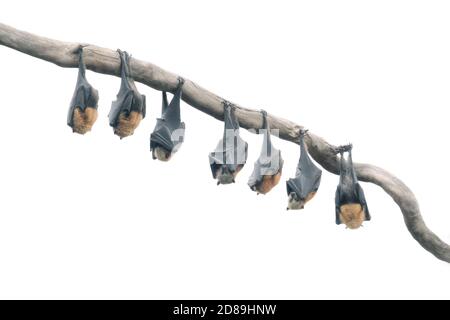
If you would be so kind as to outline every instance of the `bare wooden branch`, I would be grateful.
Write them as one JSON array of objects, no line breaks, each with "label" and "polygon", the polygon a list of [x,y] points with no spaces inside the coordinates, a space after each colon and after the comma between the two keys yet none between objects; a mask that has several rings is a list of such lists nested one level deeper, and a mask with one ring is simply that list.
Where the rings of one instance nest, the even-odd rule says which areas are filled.
[{"label": "bare wooden branch", "polygon": [[[95,72],[116,76],[120,76],[120,60],[117,51],[88,44],[72,43],[53,40],[15,29],[0,23],[0,44],[27,54],[53,63],[59,66],[73,68],[78,67],[78,60],[77,51],[80,45],[84,45],[84,54],[86,67]],[[450,246],[444,242],[427,227],[421,215],[418,203],[413,193],[400,179],[383,169],[372,165],[356,163],[355,167],[358,177],[362,181],[374,183],[382,188],[386,193],[390,195],[400,208],[407,228],[414,238],[427,250],[443,261],[450,262]],[[134,79],[157,90],[162,90],[174,92],[178,83],[178,75],[169,72],[151,63],[133,58],[131,62],[131,70]],[[223,111],[222,98],[204,89],[186,78],[183,88],[183,100],[193,107],[219,120],[223,120]],[[312,157],[326,170],[335,174],[339,173],[338,159],[335,154],[336,147],[330,144],[320,137],[308,131],[306,139],[308,150]],[[272,129],[279,129],[279,138],[299,144],[299,130],[304,127],[285,119],[268,114]],[[245,108],[236,104],[236,115],[242,127],[246,129],[258,129],[261,125],[260,111]]]}]

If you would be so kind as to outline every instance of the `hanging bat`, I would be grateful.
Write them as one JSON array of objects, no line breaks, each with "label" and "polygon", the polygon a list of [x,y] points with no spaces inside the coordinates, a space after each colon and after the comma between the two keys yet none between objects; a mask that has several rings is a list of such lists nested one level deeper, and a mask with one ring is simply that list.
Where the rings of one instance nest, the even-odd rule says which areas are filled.
[{"label": "hanging bat", "polygon": [[312,161],[309,156],[306,148],[304,138],[308,130],[300,130],[300,150],[301,152],[299,162],[297,166],[295,178],[291,178],[286,182],[288,198],[288,203],[287,210],[294,210],[303,209],[305,204],[314,197],[320,185],[322,172]]},{"label": "hanging bat", "polygon": [[97,118],[98,114],[97,110],[99,97],[98,95],[98,91],[89,84],[86,78],[86,69],[83,57],[83,48],[80,46],[79,53],[79,68],[77,81],[75,91],[72,98],[68,114],[67,123],[75,133],[84,134],[90,131]]},{"label": "hanging bat", "polygon": [[169,161],[172,155],[177,152],[184,140],[185,126],[184,122],[181,122],[180,117],[180,103],[182,92],[182,88],[184,81],[180,79],[180,83],[169,105],[166,92],[162,93],[163,97],[162,102],[162,113],[161,118],[158,118],[155,128],[150,137],[150,147],[153,159],[157,159],[161,161]]},{"label": "hanging bat", "polygon": [[283,161],[280,150],[273,147],[271,140],[270,127],[267,120],[267,112],[262,110],[263,124],[262,126],[264,133],[262,149],[259,158],[255,163],[253,172],[249,179],[248,184],[251,189],[259,194],[266,194],[279,183],[282,173]]},{"label": "hanging bat", "polygon": [[[340,180],[336,192],[335,200],[336,210],[336,224],[344,223],[349,229],[356,229],[360,227],[364,221],[368,221],[371,219],[363,190],[358,182],[357,177],[352,160],[352,145],[342,146],[337,149],[340,154]],[[343,152],[348,152],[348,159],[344,160]]]},{"label": "hanging bat", "polygon": [[223,139],[220,140],[214,152],[209,154],[209,160],[213,178],[218,180],[216,185],[234,183],[237,175],[246,163],[248,152],[248,143],[241,138],[239,134],[239,123],[235,116],[234,111],[230,103],[225,101],[224,104],[224,130]]},{"label": "hanging bat", "polygon": [[123,138],[132,135],[142,119],[145,117],[146,111],[146,100],[145,95],[140,94],[137,89],[133,79],[131,79],[129,61],[130,57],[128,53],[120,50],[117,50],[120,56],[121,62],[121,86],[116,101],[113,102],[109,115],[110,126],[114,128],[114,133],[122,139]]}]

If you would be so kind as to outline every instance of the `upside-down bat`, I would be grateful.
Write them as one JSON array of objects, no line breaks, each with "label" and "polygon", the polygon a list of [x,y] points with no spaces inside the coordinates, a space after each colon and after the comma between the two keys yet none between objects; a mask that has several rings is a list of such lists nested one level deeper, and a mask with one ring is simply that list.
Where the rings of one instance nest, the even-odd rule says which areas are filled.
[{"label": "upside-down bat", "polygon": [[312,161],[309,156],[306,148],[304,138],[308,130],[300,130],[300,150],[301,152],[299,162],[297,166],[295,178],[291,178],[286,182],[288,198],[288,203],[287,210],[294,209],[292,210],[303,209],[305,204],[314,197],[320,185],[322,172]]},{"label": "upside-down bat", "polygon": [[267,120],[267,112],[262,111],[263,124],[262,127],[264,134],[262,149],[259,158],[255,163],[253,172],[249,179],[248,184],[251,189],[259,194],[267,194],[271,189],[277,185],[281,177],[283,165],[283,160],[281,156],[281,151],[273,147],[271,140],[270,126]]},{"label": "upside-down bat", "polygon": [[235,182],[235,178],[246,162],[248,154],[248,143],[241,138],[239,134],[239,124],[234,113],[234,110],[229,102],[224,102],[224,130],[223,139],[220,140],[215,151],[209,154],[209,160],[213,178],[218,180],[216,184],[229,184]]},{"label": "upside-down bat", "polygon": [[97,118],[98,114],[97,110],[99,97],[98,95],[98,91],[89,84],[86,78],[86,69],[83,57],[83,48],[80,46],[79,53],[79,71],[75,91],[72,98],[68,114],[67,124],[72,128],[73,132],[80,134],[84,134],[90,131]]},{"label": "upside-down bat", "polygon": [[180,82],[174,96],[169,104],[167,99],[167,95],[165,91],[163,91],[162,108],[162,113],[161,118],[158,118],[155,128],[150,137],[150,151],[151,149],[153,159],[157,159],[163,161],[168,161],[175,152],[177,152],[184,140],[185,126],[184,122],[181,122],[180,117],[180,103],[182,92],[182,88],[184,81],[180,78]]},{"label": "upside-down bat", "polygon": [[[342,146],[337,149],[340,154],[340,180],[336,192],[335,200],[336,210],[336,224],[344,223],[349,229],[356,229],[360,227],[364,221],[368,221],[371,219],[363,190],[358,182],[357,177],[352,160],[352,145]],[[344,152],[348,152],[348,159],[346,160],[343,155]]]},{"label": "upside-down bat", "polygon": [[118,92],[116,101],[113,101],[109,116],[110,126],[114,128],[114,133],[122,139],[123,138],[132,135],[142,119],[145,117],[146,111],[146,100],[145,95],[140,94],[137,89],[133,79],[131,79],[129,61],[130,57],[128,53],[120,50],[117,50],[120,56],[121,64],[121,86],[119,92]]}]

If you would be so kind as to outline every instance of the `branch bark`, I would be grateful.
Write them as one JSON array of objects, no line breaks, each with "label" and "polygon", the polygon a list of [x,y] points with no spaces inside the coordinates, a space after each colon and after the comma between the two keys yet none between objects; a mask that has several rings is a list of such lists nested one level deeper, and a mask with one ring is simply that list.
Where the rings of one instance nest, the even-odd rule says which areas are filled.
[{"label": "branch bark", "polygon": [[[77,51],[80,45],[84,46],[83,52],[87,68],[95,72],[116,76],[120,76],[120,58],[116,51],[88,44],[64,42],[50,39],[19,30],[0,23],[0,44],[31,56],[51,62],[61,67],[72,68],[78,67],[78,56]],[[400,207],[406,225],[409,231],[422,247],[443,261],[450,262],[450,246],[444,242],[427,227],[421,215],[418,203],[413,193],[403,182],[392,174],[381,168],[368,164],[355,163],[355,168],[359,180],[373,183],[381,187],[395,202]],[[178,75],[169,72],[151,63],[132,58],[131,63],[131,71],[134,79],[156,90],[174,92],[178,84]],[[223,122],[223,99],[201,87],[192,81],[185,79],[182,98],[185,102],[195,108]],[[323,168],[332,173],[339,174],[339,163],[335,153],[336,147],[330,144],[320,137],[309,132],[305,140],[310,154]],[[279,138],[299,144],[299,130],[304,127],[285,119],[268,114],[268,118],[273,129],[279,129]],[[261,120],[260,111],[245,108],[236,104],[236,115],[242,128],[249,129],[257,129],[261,127]]]}]

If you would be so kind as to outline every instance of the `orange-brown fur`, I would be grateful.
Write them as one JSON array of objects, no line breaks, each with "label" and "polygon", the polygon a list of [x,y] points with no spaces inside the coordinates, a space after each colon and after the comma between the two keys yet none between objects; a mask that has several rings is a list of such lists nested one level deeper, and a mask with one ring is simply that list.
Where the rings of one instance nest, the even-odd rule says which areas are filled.
[{"label": "orange-brown fur", "polygon": [[277,174],[273,175],[265,175],[260,183],[256,186],[256,190],[258,193],[265,194],[266,194],[273,189],[272,188],[276,186],[279,182],[281,177],[281,172],[280,170]]},{"label": "orange-brown fur", "polygon": [[309,201],[315,196],[316,192],[311,192],[311,194],[310,192],[304,201],[304,205],[305,204]]},{"label": "orange-brown fur", "polygon": [[90,131],[91,131],[92,128],[96,120],[97,120],[98,114],[97,110],[94,108],[88,107],[83,111],[78,107],[76,107],[73,112],[73,121],[72,126],[73,132],[80,134],[84,134]]},{"label": "orange-brown fur", "polygon": [[132,135],[139,124],[143,118],[142,114],[138,112],[134,111],[131,111],[129,115],[127,117],[126,114],[122,112],[119,116],[116,127],[114,129],[114,133],[120,137],[121,139],[128,136]]},{"label": "orange-brown fur", "polygon": [[363,209],[361,205],[357,203],[353,203],[349,204],[341,205],[340,210],[340,218],[341,222],[345,224],[349,229],[356,229],[360,227],[364,221],[365,219],[365,214]]},{"label": "orange-brown fur", "polygon": [[235,178],[239,172],[240,172],[244,165],[239,165],[235,168],[237,169],[233,172],[233,177]]}]

